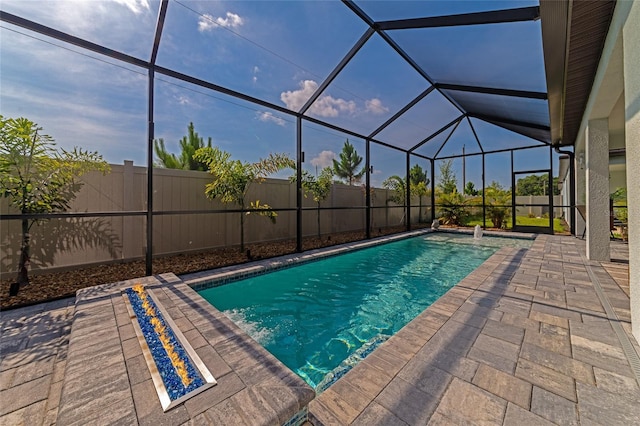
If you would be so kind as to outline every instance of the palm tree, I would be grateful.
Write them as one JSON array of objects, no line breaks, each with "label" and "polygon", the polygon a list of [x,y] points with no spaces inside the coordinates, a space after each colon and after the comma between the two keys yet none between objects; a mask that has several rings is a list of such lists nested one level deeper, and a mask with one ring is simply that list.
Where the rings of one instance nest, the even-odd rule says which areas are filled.
[{"label": "palm tree", "polygon": [[442,223],[449,225],[461,225],[468,215],[466,208],[467,201],[464,196],[456,191],[449,193],[440,193],[439,195],[438,204],[440,205],[441,217]]},{"label": "palm tree", "polygon": [[[391,195],[388,197],[387,202],[391,201],[399,205],[406,206],[406,181],[402,178],[397,175],[393,175],[388,178],[382,183],[383,187],[392,191]],[[400,223],[404,222],[406,216],[406,212],[404,212]]]},{"label": "palm tree", "polygon": [[235,203],[241,208],[240,217],[240,252],[244,252],[244,216],[255,212],[260,215],[267,217],[275,224],[277,213],[267,204],[261,204],[259,199],[248,203],[252,210],[244,212],[247,205],[246,195],[251,183],[261,183],[269,175],[286,168],[295,168],[295,162],[285,154],[270,154],[268,158],[262,159],[255,163],[242,162],[238,160],[232,160],[230,154],[217,148],[205,147],[197,150],[194,155],[194,159],[206,165],[210,174],[214,177],[212,182],[206,185],[205,194],[212,199],[218,199],[224,203]]},{"label": "palm tree", "polygon": [[424,172],[420,165],[416,164],[410,169],[410,182],[411,186],[410,189],[412,194],[419,197],[419,212],[418,223],[422,222],[422,197],[429,193],[427,186],[430,182],[430,179],[426,177],[426,172]]},{"label": "palm tree", "polygon": [[[305,198],[309,192],[317,204],[318,209],[317,212],[317,220],[318,238],[321,238],[320,213],[320,203],[329,195],[333,181],[333,169],[330,167],[326,167],[321,170],[319,177],[314,176],[306,170],[302,170],[302,187],[304,191]],[[295,183],[297,178],[295,175],[290,178],[291,182]]]},{"label": "palm tree", "polygon": [[362,157],[358,155],[353,145],[352,146],[347,138],[339,157],[341,161],[333,160],[333,171],[335,175],[342,179],[345,179],[348,184],[352,185],[359,182],[365,172],[364,166],[358,173],[356,171],[362,162]]}]

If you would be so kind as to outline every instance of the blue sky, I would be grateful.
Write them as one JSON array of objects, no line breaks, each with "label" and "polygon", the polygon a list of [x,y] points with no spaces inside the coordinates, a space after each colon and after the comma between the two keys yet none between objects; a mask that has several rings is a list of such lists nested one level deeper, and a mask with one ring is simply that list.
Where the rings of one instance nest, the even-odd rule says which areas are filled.
[{"label": "blue sky", "polygon": [[[158,57],[158,64],[297,111],[367,29],[365,24],[340,1],[170,1]],[[146,165],[147,78],[144,70],[2,23],[0,31],[2,90],[0,94],[1,114],[11,117],[24,116],[34,120],[64,148],[79,146],[100,152],[111,164],[131,160],[138,165]],[[415,30],[396,34],[398,43],[439,81],[494,86],[497,82],[514,89],[545,91],[539,22]],[[168,150],[178,153],[178,142],[192,120],[200,135],[244,161],[255,161],[275,151],[295,155],[295,118],[287,115],[157,74],[155,90],[155,137],[164,139]],[[429,85],[426,81],[375,34],[313,105],[307,115],[364,134],[372,132]],[[146,60],[150,54],[159,0],[64,1],[2,0],[3,10]],[[458,111],[436,90],[378,136],[381,140],[407,149],[459,115]],[[520,1],[356,1],[359,6],[376,20],[394,19],[530,6],[538,2]],[[306,165],[310,171],[328,165],[348,138],[364,157],[365,141],[306,121],[302,128]],[[404,175],[404,154],[372,144],[373,184],[378,185],[391,174]],[[472,118],[477,133],[487,148],[532,145],[536,142]],[[441,153],[449,155],[479,151],[466,119],[456,130]],[[509,181],[509,166],[500,155],[487,158],[487,180]],[[482,183],[475,158],[467,160],[467,179]],[[523,156],[544,166],[549,149]],[[432,156],[435,140],[417,151]],[[461,160],[455,161],[458,181],[462,182]]]}]

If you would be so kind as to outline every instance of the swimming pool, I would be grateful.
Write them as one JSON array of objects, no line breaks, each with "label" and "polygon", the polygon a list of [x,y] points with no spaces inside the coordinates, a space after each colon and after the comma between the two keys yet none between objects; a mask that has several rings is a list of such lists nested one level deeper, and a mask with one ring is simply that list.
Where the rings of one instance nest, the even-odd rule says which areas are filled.
[{"label": "swimming pool", "polygon": [[377,344],[400,329],[503,246],[530,247],[532,240],[486,237],[476,241],[469,235],[433,233],[364,249],[288,268],[200,291],[200,295],[225,314],[286,365],[314,388],[344,361]]}]

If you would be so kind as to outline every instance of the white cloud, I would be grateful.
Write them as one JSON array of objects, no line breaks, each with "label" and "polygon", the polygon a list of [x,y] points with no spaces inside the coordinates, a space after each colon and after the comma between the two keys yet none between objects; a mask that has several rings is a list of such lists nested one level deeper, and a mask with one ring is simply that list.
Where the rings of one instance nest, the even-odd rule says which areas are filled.
[{"label": "white cloud", "polygon": [[184,95],[177,95],[176,98],[177,102],[181,105],[188,105],[192,104],[191,100],[186,96]]},{"label": "white cloud", "polygon": [[212,15],[208,14],[205,14],[199,18],[198,23],[198,30],[201,32],[210,31],[217,27],[217,26],[214,19]]},{"label": "white cloud", "polygon": [[[99,1],[83,0],[63,1],[0,0],[4,8],[12,13],[49,26],[78,37],[93,41],[138,57],[146,57],[149,53],[149,48],[146,43],[140,43],[140,40],[153,34],[157,16],[152,10],[155,6],[151,6],[150,0],[121,0]],[[1,48],[5,50],[5,42]]]},{"label": "white cloud", "polygon": [[333,164],[332,160],[336,158],[336,154],[332,151],[328,150],[323,150],[325,151],[320,152],[318,156],[315,157],[310,161],[312,165],[321,168],[329,167]]},{"label": "white cloud", "polygon": [[253,69],[253,75],[252,80],[254,84],[256,83],[258,79],[257,75],[260,71],[259,67],[258,66],[254,66]]},{"label": "white cloud", "polygon": [[219,27],[230,28],[237,28],[242,25],[244,22],[243,18],[236,14],[231,12],[227,12],[225,17],[215,17],[209,14],[205,14],[200,17],[198,23],[198,30],[201,32],[211,31]]},{"label": "white cloud", "polygon": [[299,110],[315,91],[319,85],[314,81],[310,80],[306,80],[299,83],[300,89],[298,90],[282,92],[280,98],[288,108],[295,111]]},{"label": "white cloud", "polygon": [[387,107],[383,105],[381,100],[377,98],[375,98],[365,101],[365,103],[366,111],[377,115],[383,114],[389,111]]},{"label": "white cloud", "polygon": [[286,122],[285,121],[285,120],[281,118],[274,115],[270,112],[266,111],[267,112],[257,112],[257,117],[260,121],[265,122],[271,122],[276,124],[280,126],[284,126]]},{"label": "white cloud", "polygon": [[125,5],[127,7],[133,12],[137,14],[143,13],[145,10],[149,12],[150,8],[148,0],[112,0],[119,4]]},{"label": "white cloud", "polygon": [[[336,117],[340,113],[347,113],[352,114],[356,112],[357,108],[355,102],[339,98],[334,98],[328,95],[323,95],[316,100],[310,109],[310,112],[323,117]],[[312,80],[304,80],[299,83],[300,90],[282,92],[280,98],[290,110],[298,111],[315,92],[318,88],[318,83]]]}]

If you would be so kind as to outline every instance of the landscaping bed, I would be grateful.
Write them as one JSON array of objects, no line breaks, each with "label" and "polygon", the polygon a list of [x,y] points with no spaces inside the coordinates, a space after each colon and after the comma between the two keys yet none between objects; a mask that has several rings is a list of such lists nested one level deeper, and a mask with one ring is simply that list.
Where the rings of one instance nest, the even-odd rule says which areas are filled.
[{"label": "landscaping bed", "polygon": [[[0,310],[8,309],[31,305],[61,298],[74,296],[76,291],[83,288],[145,276],[145,263],[143,259],[129,262],[111,263],[59,272],[36,274],[30,274],[30,284],[20,288],[18,296],[9,297],[9,288],[12,280],[3,280],[0,284]],[[229,247],[194,253],[189,253],[153,258],[153,273],[158,274],[172,272],[177,275],[190,273],[243,263],[253,260],[269,258],[293,253],[297,250],[295,240],[281,241],[246,245],[251,257],[247,257],[246,251],[241,253],[237,247]],[[307,237],[303,239],[303,251],[365,239],[365,232],[344,232],[321,237]],[[372,237],[401,232],[406,229],[402,226],[391,228],[372,230]]]}]

